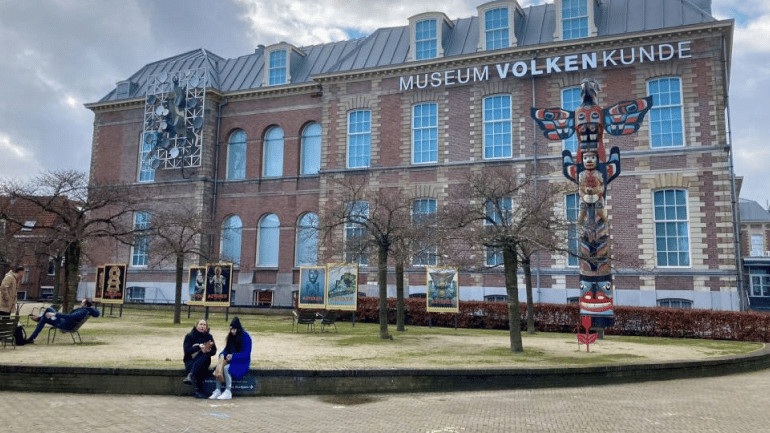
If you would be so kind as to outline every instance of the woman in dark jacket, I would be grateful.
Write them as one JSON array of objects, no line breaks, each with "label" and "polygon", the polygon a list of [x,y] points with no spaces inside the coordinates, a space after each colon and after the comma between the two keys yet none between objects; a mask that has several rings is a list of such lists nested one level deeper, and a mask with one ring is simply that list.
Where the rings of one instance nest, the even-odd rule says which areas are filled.
[{"label": "woman in dark jacket", "polygon": [[184,380],[184,383],[190,383],[194,382],[195,388],[195,396],[198,398],[205,398],[209,397],[203,391],[203,382],[209,375],[209,367],[211,363],[211,359],[216,353],[216,346],[208,328],[206,319],[200,319],[189,333],[186,335],[183,343],[184,355],[183,359],[187,375]]},{"label": "woman in dark jacket", "polygon": [[224,379],[225,391],[221,392],[222,382],[217,378],[217,387],[214,392],[209,398],[226,400],[232,398],[231,385],[232,387],[232,378],[238,379],[244,376],[249,370],[250,358],[252,343],[250,336],[243,328],[238,318],[234,317],[230,325],[230,330],[227,336],[226,345],[225,349],[219,354],[220,361],[223,365],[222,371]]}]

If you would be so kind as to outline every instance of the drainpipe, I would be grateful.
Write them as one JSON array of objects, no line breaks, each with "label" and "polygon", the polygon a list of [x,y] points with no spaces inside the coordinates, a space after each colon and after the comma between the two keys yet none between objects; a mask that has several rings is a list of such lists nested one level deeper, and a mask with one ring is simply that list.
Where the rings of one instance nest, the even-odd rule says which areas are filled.
[{"label": "drainpipe", "polygon": [[[221,118],[222,108],[228,104],[228,99],[224,98],[218,105],[217,110],[216,135],[215,140],[215,157],[213,177],[213,189],[211,207],[211,221],[213,225],[217,208],[218,188],[219,180],[218,178],[220,146],[221,148],[220,138]],[[213,244],[215,235],[211,234],[209,238],[209,254],[213,253]]]},{"label": "drainpipe", "polygon": [[[538,175],[538,157],[537,126],[533,119],[533,157],[534,171],[533,175],[535,180],[534,185],[534,192],[537,198],[538,189],[537,187],[539,182]],[[535,302],[541,302],[541,289],[540,278],[541,274],[540,263],[540,251],[535,256],[535,272],[537,292],[537,296]],[[531,74],[532,107],[536,107],[535,84],[535,76]],[[538,51],[535,51],[532,58],[533,62],[537,59]]]}]

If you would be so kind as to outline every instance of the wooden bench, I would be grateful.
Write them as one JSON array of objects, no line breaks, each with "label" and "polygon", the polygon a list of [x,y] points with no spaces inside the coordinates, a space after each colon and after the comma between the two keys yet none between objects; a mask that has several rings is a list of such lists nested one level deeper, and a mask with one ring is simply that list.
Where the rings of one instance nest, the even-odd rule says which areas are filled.
[{"label": "wooden bench", "polygon": [[0,316],[0,342],[1,340],[4,349],[9,341],[12,345],[16,349],[15,338],[15,332],[18,325],[19,317],[17,314],[12,316]]},{"label": "wooden bench", "polygon": [[293,312],[294,318],[292,325],[292,329],[293,331],[301,325],[306,325],[308,331],[314,331],[314,327],[318,316],[315,310],[300,310],[298,313],[295,309]]},{"label": "wooden bench", "polygon": [[[76,323],[72,329],[68,330],[62,329],[49,325],[48,336],[48,344],[55,342],[55,339],[57,332],[69,334],[71,335],[74,344],[82,343],[82,339],[79,333],[80,328],[92,315],[86,315],[83,319]],[[77,335],[79,341],[75,341],[75,335]],[[53,331],[53,338],[51,337],[51,331]]]}]

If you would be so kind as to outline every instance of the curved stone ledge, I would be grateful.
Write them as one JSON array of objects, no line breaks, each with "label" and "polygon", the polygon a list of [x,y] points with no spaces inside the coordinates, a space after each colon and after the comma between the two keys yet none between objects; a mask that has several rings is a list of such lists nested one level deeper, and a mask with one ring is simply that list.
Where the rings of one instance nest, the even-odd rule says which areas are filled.
[{"label": "curved stone ledge", "polygon": [[[695,361],[573,367],[535,368],[437,369],[363,369],[341,370],[261,369],[253,369],[242,379],[235,381],[232,392],[237,395],[269,396],[296,395],[400,393],[407,392],[445,392],[581,386],[704,377],[755,371],[770,367],[770,348],[766,345],[761,350],[742,355]],[[188,395],[192,391],[190,386],[182,384],[183,370],[171,368],[158,369],[43,366],[0,365],[0,390],[12,391],[82,393]],[[214,388],[213,379],[208,379],[207,388]]]}]

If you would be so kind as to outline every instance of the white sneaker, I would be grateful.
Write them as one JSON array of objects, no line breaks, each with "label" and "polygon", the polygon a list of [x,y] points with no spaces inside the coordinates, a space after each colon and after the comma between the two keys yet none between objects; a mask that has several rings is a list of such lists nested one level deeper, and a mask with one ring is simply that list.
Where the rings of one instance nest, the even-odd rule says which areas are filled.
[{"label": "white sneaker", "polygon": [[220,389],[216,389],[209,397],[209,399],[217,399],[222,395],[222,391]]},{"label": "white sneaker", "polygon": [[228,400],[232,398],[232,394],[230,390],[228,389],[227,389],[219,396],[216,398],[219,400]]}]

